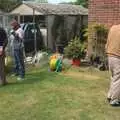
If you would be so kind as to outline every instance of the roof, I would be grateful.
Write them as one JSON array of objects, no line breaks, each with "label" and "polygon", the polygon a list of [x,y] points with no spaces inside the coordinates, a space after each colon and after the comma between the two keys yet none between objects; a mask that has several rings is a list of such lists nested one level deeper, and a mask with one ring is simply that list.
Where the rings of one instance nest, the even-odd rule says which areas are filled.
[{"label": "roof", "polygon": [[[25,4],[22,4],[10,12],[10,14],[15,14],[18,15],[16,14],[21,15],[25,15],[23,16],[28,15],[33,15],[33,8]],[[43,15],[43,13],[42,13],[37,10],[34,11],[35,15]]]},{"label": "roof", "polygon": [[[85,8],[79,5],[62,4],[56,4],[40,3],[28,2],[24,2],[24,3],[15,9],[10,13],[15,14],[20,14],[24,15],[25,13],[29,15],[32,14],[33,14],[33,9],[35,10],[35,14],[46,15],[88,15],[88,9]],[[31,8],[31,13],[30,11]]]}]

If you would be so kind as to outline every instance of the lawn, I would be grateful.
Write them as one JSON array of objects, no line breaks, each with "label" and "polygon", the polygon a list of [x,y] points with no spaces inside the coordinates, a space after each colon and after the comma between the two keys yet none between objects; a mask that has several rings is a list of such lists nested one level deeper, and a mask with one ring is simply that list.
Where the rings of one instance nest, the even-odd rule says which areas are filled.
[{"label": "lawn", "polygon": [[8,76],[8,79],[10,84],[4,87],[0,87],[0,120],[120,120],[120,108],[118,107],[116,108],[109,105],[106,100],[106,96],[109,84],[109,76],[108,72],[101,72],[92,68],[80,67],[82,68],[72,68],[67,71],[60,73],[50,72],[47,67],[43,68],[30,68],[27,73],[25,81],[21,82],[17,82],[15,77]]}]

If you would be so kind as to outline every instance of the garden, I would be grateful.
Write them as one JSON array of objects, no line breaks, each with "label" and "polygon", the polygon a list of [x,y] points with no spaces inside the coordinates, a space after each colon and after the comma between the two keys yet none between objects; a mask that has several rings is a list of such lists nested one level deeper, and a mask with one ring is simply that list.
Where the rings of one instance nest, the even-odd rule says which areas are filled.
[{"label": "garden", "polygon": [[62,72],[52,72],[48,70],[48,66],[45,66],[37,67],[30,66],[26,68],[27,70],[26,76],[25,80],[20,82],[16,81],[16,77],[13,77],[10,75],[7,76],[9,83],[8,85],[4,87],[0,87],[0,120],[36,120],[114,120],[120,120],[119,107],[117,108],[111,107],[108,103],[106,99],[106,95],[109,85],[109,75],[108,71],[98,71],[100,70],[93,68],[95,67],[87,67],[83,66],[79,67],[71,67]]},{"label": "garden", "polygon": [[[110,81],[110,73],[108,69],[107,57],[105,51],[105,46],[109,28],[108,26],[118,22],[117,14],[120,12],[111,8],[117,8],[117,2],[109,1],[109,3],[105,2],[106,3],[93,0],[90,1],[86,0],[75,0],[73,3],[72,1],[67,3],[63,0],[65,4],[81,5],[87,8],[89,12],[85,12],[85,14],[76,14],[70,15],[70,13],[77,12],[71,8],[71,12],[68,10],[69,14],[68,15],[64,13],[60,14],[59,13],[51,14],[47,8],[47,7],[40,9],[45,12],[45,17],[48,16],[45,21],[47,28],[47,32],[48,36],[45,35],[46,40],[45,45],[41,44],[37,44],[36,41],[32,41],[31,45],[33,46],[34,52],[26,54],[24,51],[24,58],[26,72],[25,79],[17,81],[17,76],[13,75],[13,71],[14,63],[12,51],[13,46],[9,47],[6,49],[5,66],[6,77],[8,82],[8,84],[4,86],[0,85],[0,120],[120,120],[120,107],[111,106],[107,99],[107,95],[109,87]],[[0,7],[3,13],[1,13],[1,25],[4,26],[4,21],[6,26],[9,20],[5,19],[2,15],[8,16],[10,11],[18,7],[22,4],[22,0],[8,0],[4,1],[0,0]],[[32,7],[33,11],[32,14],[38,10],[39,10],[39,3],[36,8]],[[37,2],[42,2],[46,4],[47,0],[33,0]],[[24,22],[25,18],[18,16],[18,20],[19,19]],[[34,29],[34,40],[38,37],[35,35],[36,31]],[[29,47],[26,49],[31,50],[30,44],[29,44],[25,44]],[[39,52],[37,48],[36,50],[37,45],[43,45],[39,48]],[[36,16],[31,15],[34,22]],[[49,32],[49,21],[51,27],[49,36]],[[55,11],[53,7],[51,7],[51,11]],[[51,42],[49,39],[51,34]],[[49,46],[49,42],[53,46]],[[24,7],[27,7],[27,3]],[[22,15],[21,11],[19,15]],[[42,22],[40,17],[40,23]],[[89,3],[89,9],[88,6],[88,1]],[[47,48],[52,48],[50,50]],[[29,0],[25,0],[24,2]],[[26,18],[28,19],[28,15]]]},{"label": "garden", "polygon": [[[74,37],[68,44],[64,49],[64,56],[59,56],[59,50],[54,55],[48,52],[39,52],[33,57],[27,57],[25,61],[26,65],[26,76],[24,81],[17,81],[15,76],[11,76],[10,70],[12,66],[12,59],[8,56],[6,60],[6,65],[7,79],[9,84],[4,87],[0,86],[0,111],[1,115],[0,116],[0,120],[22,120],[20,119],[27,120],[114,120],[120,120],[119,108],[111,107],[106,99],[107,94],[109,86],[110,80],[109,78],[110,74],[107,69],[99,69],[99,63],[96,68],[96,62],[93,58],[93,63],[86,61],[86,42],[81,41],[78,37]],[[59,63],[57,60],[63,61]]]}]

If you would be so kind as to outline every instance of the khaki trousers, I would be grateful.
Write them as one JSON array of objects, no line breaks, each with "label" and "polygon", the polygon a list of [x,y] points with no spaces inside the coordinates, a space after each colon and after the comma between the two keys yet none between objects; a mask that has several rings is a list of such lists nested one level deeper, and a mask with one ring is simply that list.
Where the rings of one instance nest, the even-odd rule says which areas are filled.
[{"label": "khaki trousers", "polygon": [[120,100],[120,57],[108,57],[109,69],[111,72],[111,81],[109,90],[108,94],[108,98],[109,98],[113,99],[111,100],[118,99]]}]

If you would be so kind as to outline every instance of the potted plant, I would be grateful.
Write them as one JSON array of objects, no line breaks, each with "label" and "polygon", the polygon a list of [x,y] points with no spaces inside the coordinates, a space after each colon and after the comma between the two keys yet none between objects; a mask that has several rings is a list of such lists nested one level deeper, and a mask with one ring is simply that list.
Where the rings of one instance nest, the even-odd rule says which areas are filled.
[{"label": "potted plant", "polygon": [[71,40],[68,44],[69,45],[65,47],[64,50],[65,57],[72,59],[72,64],[78,66],[80,66],[81,58],[83,58],[85,54],[84,52],[85,48],[85,45],[82,43],[81,42],[79,38],[77,37],[75,37],[75,38]]}]

